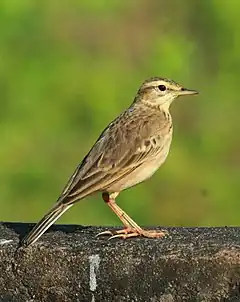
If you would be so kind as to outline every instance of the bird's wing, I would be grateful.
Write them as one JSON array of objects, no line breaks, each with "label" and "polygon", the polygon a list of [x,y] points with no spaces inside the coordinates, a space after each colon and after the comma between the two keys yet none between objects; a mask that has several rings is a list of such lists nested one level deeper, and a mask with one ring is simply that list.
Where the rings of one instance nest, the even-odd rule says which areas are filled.
[{"label": "bird's wing", "polygon": [[[129,174],[148,160],[152,159],[161,151],[164,146],[169,126],[166,122],[157,121],[158,125],[157,130],[152,124],[155,120],[150,119],[148,120],[139,118],[139,124],[136,120],[132,124],[125,119],[121,126],[121,120],[109,125],[104,131],[88,154],[77,168],[64,189],[59,199],[62,202],[69,203],[97,191],[101,191],[108,187],[120,179]],[[155,131],[152,130],[154,127]]]}]

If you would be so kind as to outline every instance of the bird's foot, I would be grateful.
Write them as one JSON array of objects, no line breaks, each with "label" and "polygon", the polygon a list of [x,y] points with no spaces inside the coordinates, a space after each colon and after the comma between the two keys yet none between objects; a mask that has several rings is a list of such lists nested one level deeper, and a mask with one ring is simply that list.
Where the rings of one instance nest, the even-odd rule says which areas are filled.
[{"label": "bird's foot", "polygon": [[165,231],[161,231],[151,230],[147,231],[142,229],[125,228],[121,230],[111,230],[102,232],[98,234],[97,233],[97,237],[106,235],[110,236],[109,240],[111,240],[117,238],[125,239],[129,238],[143,236],[141,237],[150,238],[161,238],[169,234]]}]

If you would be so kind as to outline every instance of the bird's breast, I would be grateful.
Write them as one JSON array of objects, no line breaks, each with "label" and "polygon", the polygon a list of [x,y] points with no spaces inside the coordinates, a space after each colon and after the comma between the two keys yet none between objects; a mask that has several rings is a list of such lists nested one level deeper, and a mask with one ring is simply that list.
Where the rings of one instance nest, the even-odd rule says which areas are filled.
[{"label": "bird's breast", "polygon": [[159,168],[164,162],[168,156],[169,150],[171,143],[172,137],[172,133],[170,133],[166,138],[162,148],[156,156],[150,159],[146,159],[146,161],[141,165],[129,174],[127,175],[116,183],[110,188],[109,187],[109,191],[116,192],[120,192],[120,191],[136,185],[144,181],[152,176]]}]

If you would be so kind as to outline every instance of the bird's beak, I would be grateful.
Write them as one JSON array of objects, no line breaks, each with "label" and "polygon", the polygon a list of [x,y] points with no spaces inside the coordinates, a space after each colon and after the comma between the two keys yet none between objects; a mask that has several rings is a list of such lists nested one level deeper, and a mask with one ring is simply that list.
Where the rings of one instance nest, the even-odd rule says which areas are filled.
[{"label": "bird's beak", "polygon": [[192,90],[185,88],[181,88],[181,90],[177,93],[181,96],[182,95],[191,95],[198,94],[198,91],[194,90]]}]

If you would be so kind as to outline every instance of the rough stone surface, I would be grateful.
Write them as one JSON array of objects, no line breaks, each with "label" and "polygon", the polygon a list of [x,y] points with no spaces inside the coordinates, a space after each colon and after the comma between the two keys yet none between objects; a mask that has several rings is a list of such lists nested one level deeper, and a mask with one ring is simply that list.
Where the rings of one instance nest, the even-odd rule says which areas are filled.
[{"label": "rough stone surface", "polygon": [[152,302],[195,301],[240,301],[240,228],[168,228],[169,236],[163,239],[148,239],[140,238],[108,241],[106,237],[96,238],[96,234],[105,229],[96,227],[86,227],[71,225],[57,225],[53,227],[29,248],[19,248],[19,241],[30,229],[33,225],[20,223],[0,223],[0,301],[88,301],[92,302],[103,301],[148,301]]}]

